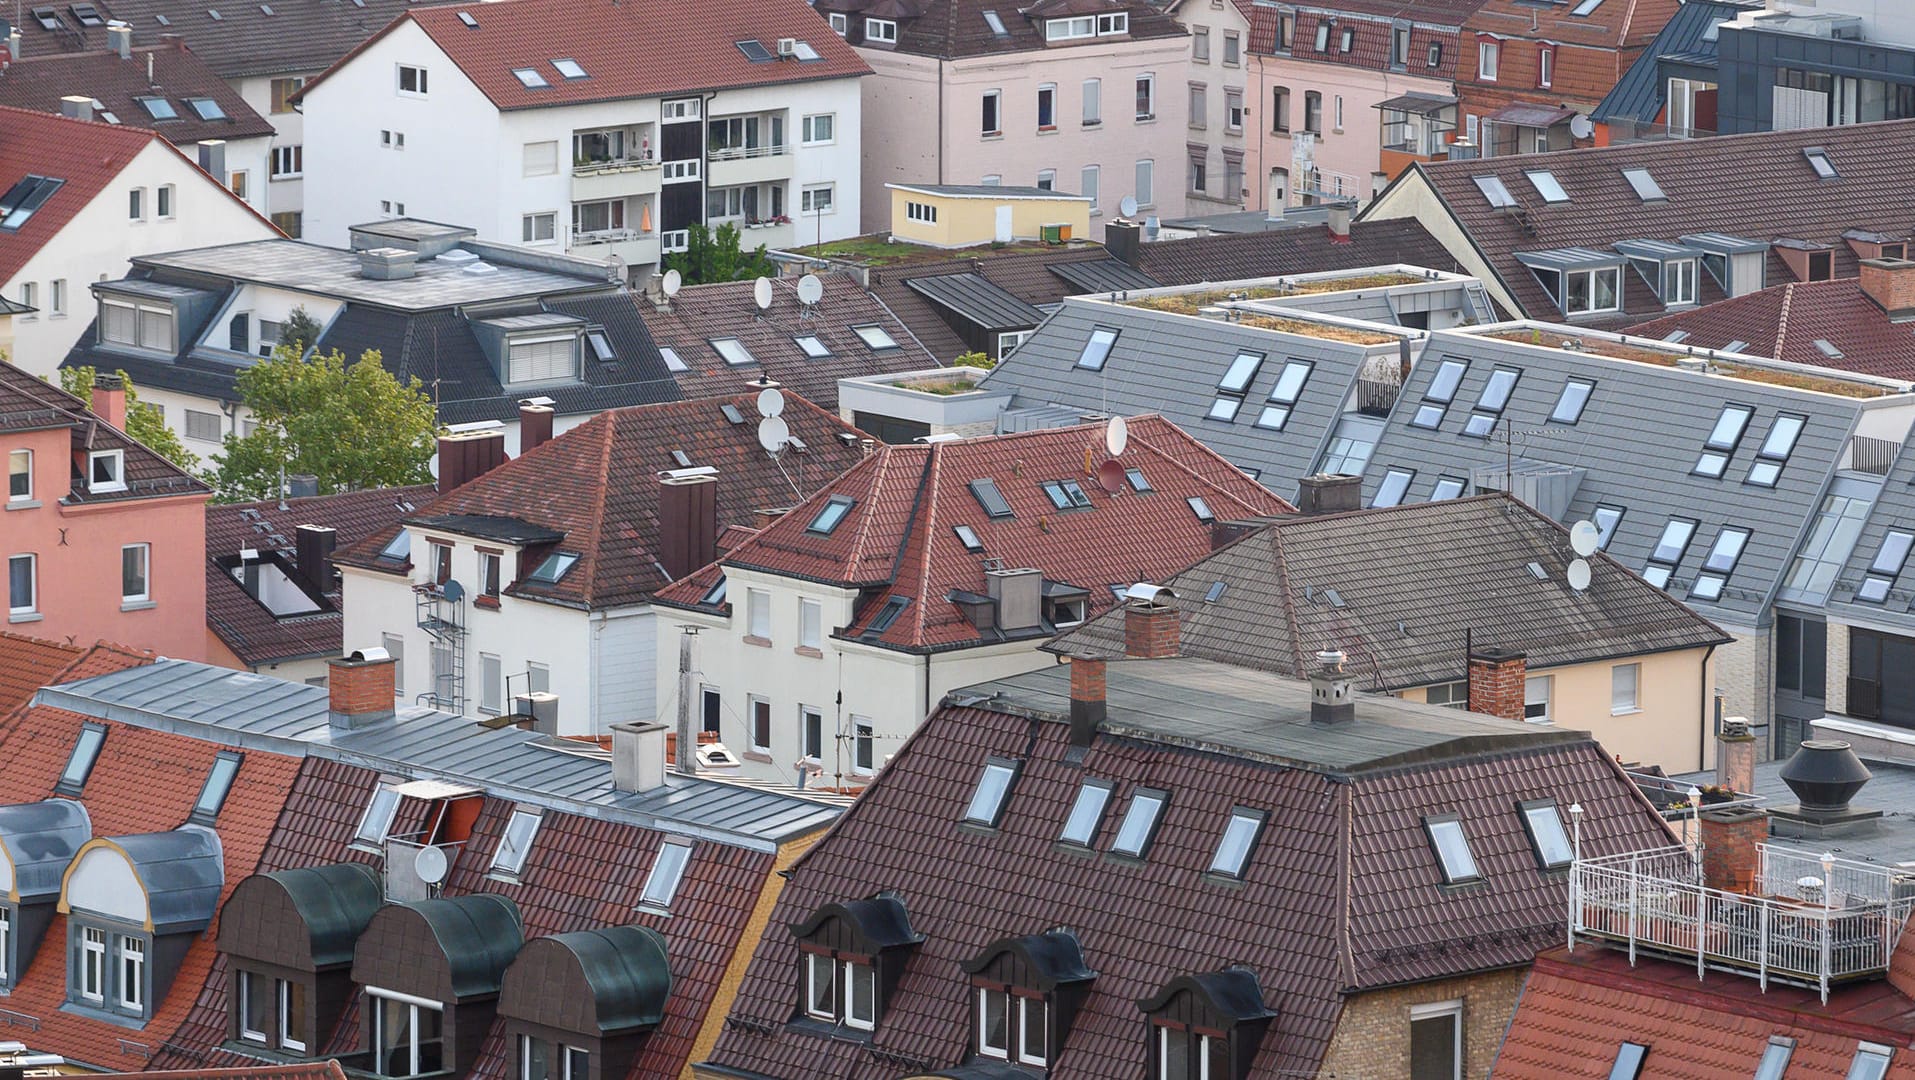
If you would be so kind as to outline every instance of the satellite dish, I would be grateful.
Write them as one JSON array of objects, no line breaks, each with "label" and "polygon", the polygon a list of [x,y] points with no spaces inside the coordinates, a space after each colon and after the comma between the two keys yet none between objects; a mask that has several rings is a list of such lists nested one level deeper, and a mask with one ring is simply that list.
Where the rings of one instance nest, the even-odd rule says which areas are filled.
[{"label": "satellite dish", "polygon": [[1135,215],[1140,207],[1135,196],[1127,195],[1121,199],[1119,206],[1120,214],[1125,217],[1130,217]]},{"label": "satellite dish", "polygon": [[1600,540],[1600,530],[1592,521],[1582,520],[1573,524],[1570,529],[1570,545],[1576,555],[1586,559],[1597,550]]},{"label": "satellite dish", "polygon": [[780,416],[784,410],[786,405],[785,397],[778,388],[768,388],[760,392],[756,400],[758,411],[762,417],[771,418]]},{"label": "satellite dish", "polygon": [[441,587],[442,594],[447,601],[455,603],[462,602],[465,597],[465,591],[462,585],[455,580],[447,580]]},{"label": "satellite dish", "polygon": [[1126,481],[1125,469],[1121,463],[1113,459],[1109,459],[1100,464],[1096,471],[1097,480],[1102,488],[1109,494],[1115,495],[1121,491]]},{"label": "satellite dish", "polygon": [[821,279],[815,274],[807,273],[801,277],[796,288],[798,300],[808,306],[817,304],[822,299],[824,291]]},{"label": "satellite dish", "polygon": [[1591,582],[1591,570],[1590,565],[1586,560],[1578,558],[1569,563],[1566,575],[1568,583],[1573,590],[1580,592],[1586,590]]},{"label": "satellite dish", "polygon": [[682,276],[678,270],[672,269],[665,272],[662,279],[661,288],[665,296],[670,297],[675,296],[682,286]]},{"label": "satellite dish", "polygon": [[773,287],[769,279],[761,276],[754,283],[753,297],[756,305],[761,311],[769,308],[773,302]]},{"label": "satellite dish", "polygon": [[1107,451],[1114,457],[1121,456],[1127,446],[1128,436],[1126,420],[1120,416],[1113,416],[1107,424],[1105,438]]},{"label": "satellite dish", "polygon": [[1593,122],[1586,116],[1578,114],[1572,117],[1569,125],[1572,136],[1579,139],[1588,138],[1594,134]]},{"label": "satellite dish", "polygon": [[780,452],[789,444],[790,434],[788,425],[781,417],[769,416],[761,420],[758,429],[758,441],[767,452],[775,454]]},{"label": "satellite dish", "polygon": [[449,870],[449,862],[445,853],[441,848],[433,846],[425,846],[420,848],[415,856],[414,869],[420,880],[430,885],[436,885],[443,882]]}]

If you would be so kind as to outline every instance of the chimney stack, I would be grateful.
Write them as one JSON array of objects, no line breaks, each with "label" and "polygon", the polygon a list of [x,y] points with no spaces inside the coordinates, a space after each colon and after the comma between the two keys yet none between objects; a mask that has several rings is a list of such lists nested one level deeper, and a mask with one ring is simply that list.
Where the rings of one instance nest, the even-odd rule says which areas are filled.
[{"label": "chimney stack", "polygon": [[1342,651],[1331,649],[1317,652],[1316,657],[1321,666],[1310,674],[1311,694],[1310,719],[1312,724],[1326,726],[1338,725],[1354,721],[1354,679],[1343,671],[1345,655]]},{"label": "chimney stack", "polygon": [[1105,225],[1104,245],[1108,253],[1117,259],[1134,267],[1139,265],[1141,257],[1141,226],[1134,222],[1119,219],[1110,221]]},{"label": "chimney stack", "polygon": [[1084,657],[1070,657],[1068,661],[1070,670],[1071,690],[1070,719],[1070,742],[1072,746],[1085,747],[1090,745],[1107,714],[1106,691],[1106,660]]},{"label": "chimney stack", "polygon": [[126,420],[126,396],[123,379],[117,374],[97,373],[91,393],[90,410],[111,427],[124,431]]},{"label": "chimney stack", "polygon": [[416,264],[420,256],[418,252],[394,247],[376,247],[356,251],[361,277],[371,280],[404,280],[416,277]]},{"label": "chimney stack", "polygon": [[1706,811],[1698,814],[1699,842],[1702,847],[1702,867],[1705,887],[1736,893],[1750,893],[1755,887],[1759,853],[1756,846],[1769,837],[1769,822],[1764,811],[1752,807],[1736,806]]},{"label": "chimney stack", "polygon": [[[200,140],[197,144],[199,166],[222,186],[226,186],[228,181],[225,165],[226,141],[217,139]],[[148,53],[149,63],[152,54]]]},{"label": "chimney stack", "polygon": [[296,529],[296,555],[298,571],[307,582],[321,593],[331,592],[333,588],[333,573],[331,558],[336,549],[337,535],[333,528],[303,523]]},{"label": "chimney stack", "polygon": [[1732,791],[1747,794],[1754,791],[1757,744],[1755,736],[1750,732],[1750,721],[1744,717],[1730,717],[1722,719],[1717,750],[1717,784]]},{"label": "chimney stack", "polygon": [[1328,228],[1332,242],[1339,243],[1351,243],[1350,229],[1352,212],[1349,204],[1336,204],[1329,207],[1327,218]]},{"label": "chimney stack", "polygon": [[91,121],[93,117],[93,98],[85,95],[69,95],[61,98],[61,113],[66,117],[83,121]]},{"label": "chimney stack", "polygon": [[1299,484],[1298,510],[1305,515],[1319,515],[1359,510],[1362,480],[1360,476],[1341,474],[1316,474],[1300,479]]},{"label": "chimney stack", "polygon": [[[1161,603],[1154,599],[1133,598],[1127,602],[1124,615],[1125,652],[1127,657],[1137,659],[1175,658],[1180,652],[1180,624],[1178,610],[1171,603]],[[1164,588],[1159,595],[1174,598],[1174,594]]]},{"label": "chimney stack", "polygon": [[438,490],[441,495],[449,493],[505,462],[503,427],[493,427],[478,430],[456,431],[440,436],[438,440]]},{"label": "chimney stack", "polygon": [[659,476],[658,518],[661,524],[658,560],[674,581],[684,578],[717,558],[717,516],[716,503],[717,469],[707,466],[668,471]]},{"label": "chimney stack", "polygon": [[286,477],[287,496],[292,498],[313,497],[318,496],[318,477],[313,474],[291,474]]},{"label": "chimney stack", "polygon": [[554,411],[548,399],[538,398],[519,402],[520,438],[520,452],[521,456],[542,445],[553,437]]},{"label": "chimney stack", "polygon": [[1882,258],[1861,261],[1859,265],[1860,285],[1865,294],[1886,312],[1892,321],[1915,320],[1915,260]]},{"label": "chimney stack", "polygon": [[132,28],[130,24],[122,21],[113,21],[108,24],[107,39],[109,48],[124,60],[131,60],[132,38]]},{"label": "chimney stack", "polygon": [[1485,647],[1472,650],[1468,657],[1468,710],[1518,721],[1525,720],[1526,654],[1501,648]]},{"label": "chimney stack", "polygon": [[1031,630],[1042,625],[1042,572],[1034,568],[986,570],[987,593],[996,602],[996,626],[1005,631]]},{"label": "chimney stack", "polygon": [[383,648],[373,648],[353,651],[346,656],[328,660],[329,722],[333,730],[348,731],[368,727],[394,718],[396,693],[395,662]]},{"label": "chimney stack", "polygon": [[655,790],[663,786],[666,780],[666,736],[668,724],[631,722],[611,725],[612,743],[613,783],[615,790],[625,793],[642,793]]}]

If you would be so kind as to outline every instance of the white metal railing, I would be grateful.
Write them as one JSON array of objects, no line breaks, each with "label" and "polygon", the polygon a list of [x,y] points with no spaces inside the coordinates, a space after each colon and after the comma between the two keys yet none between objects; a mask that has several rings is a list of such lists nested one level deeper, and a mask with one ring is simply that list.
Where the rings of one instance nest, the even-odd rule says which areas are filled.
[{"label": "white metal railing", "polygon": [[1791,849],[1759,844],[1753,892],[1737,894],[1705,885],[1698,852],[1680,846],[1577,860],[1572,869],[1569,943],[1573,948],[1579,938],[1626,944],[1633,965],[1639,950],[1694,958],[1699,978],[1709,967],[1753,976],[1765,987],[1773,979],[1817,987],[1825,1001],[1832,982],[1885,973],[1910,911],[1909,879],[1885,867],[1811,855]]},{"label": "white metal railing", "polygon": [[655,168],[659,166],[659,162],[655,154],[648,153],[640,156],[631,156],[613,159],[590,160],[574,163],[573,172],[575,176],[587,176],[631,170]]},{"label": "white metal railing", "polygon": [[714,162],[778,156],[783,156],[789,152],[788,145],[782,143],[770,145],[750,147],[712,148],[709,153],[709,159]]},{"label": "white metal railing", "polygon": [[642,239],[650,235],[638,229],[621,228],[591,231],[579,230],[574,233],[574,244],[591,244],[621,242]]}]

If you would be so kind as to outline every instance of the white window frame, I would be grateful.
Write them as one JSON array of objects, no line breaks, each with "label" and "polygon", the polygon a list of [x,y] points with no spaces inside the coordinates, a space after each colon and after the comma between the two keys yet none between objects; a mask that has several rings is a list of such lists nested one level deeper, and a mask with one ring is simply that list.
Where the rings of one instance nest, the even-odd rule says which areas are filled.
[{"label": "white window frame", "polygon": [[[527,244],[555,243],[557,239],[556,232],[556,211],[549,210],[530,213],[522,215],[522,243]],[[543,227],[541,236],[541,223]]]},{"label": "white window frame", "polygon": [[668,910],[681,886],[693,852],[693,843],[683,840],[668,840],[661,845],[654,859],[641,894],[640,906],[656,910]]},{"label": "white window frame", "polygon": [[859,776],[869,776],[874,774],[877,768],[877,762],[875,752],[875,726],[871,718],[853,714],[851,718],[854,735],[853,741],[852,772]]},{"label": "white window frame", "polygon": [[271,147],[269,170],[269,177],[274,180],[298,178],[303,176],[303,145],[290,144]]},{"label": "white window frame", "polygon": [[799,606],[799,647],[817,650],[822,650],[822,601],[800,597]]},{"label": "white window frame", "polygon": [[[395,89],[399,96],[422,98],[429,96],[429,70],[423,66],[400,63],[395,65]],[[404,88],[407,71],[415,74],[415,87],[410,90]]]},{"label": "white window frame", "polygon": [[67,282],[65,278],[53,279],[48,282],[48,313],[50,317],[57,318],[64,317],[67,313]]},{"label": "white window frame", "polygon": [[[806,980],[804,1006],[806,1016],[828,1022],[836,1022],[839,997],[838,963],[831,955],[806,952]],[[823,1010],[819,1006],[820,976],[831,980],[828,989],[829,1003]]]},{"label": "white window frame", "polygon": [[1134,196],[1140,208],[1148,207],[1155,204],[1154,193],[1154,159],[1140,159],[1135,164],[1134,182],[1135,186]]},{"label": "white window frame", "polygon": [[1412,1026],[1418,1022],[1445,1017],[1454,1017],[1454,1062],[1452,1075],[1460,1080],[1463,1076],[1464,1058],[1464,1003],[1460,1000],[1410,1006],[1409,1022]]},{"label": "white window frame", "polygon": [[15,617],[33,615],[38,613],[37,555],[30,553],[13,554],[8,558],[9,589],[11,590],[13,563],[25,560],[27,567],[28,596],[26,605],[15,605],[9,592],[9,615]]},{"label": "white window frame", "polygon": [[1101,100],[1101,79],[1097,78],[1084,79],[1081,86],[1082,98],[1082,125],[1086,127],[1098,126],[1102,123]]},{"label": "white window frame", "polygon": [[[1002,90],[992,89],[983,92],[980,101],[980,136],[986,138],[1001,136],[1004,130],[1004,121],[1002,107]],[[992,102],[992,125],[983,124],[982,109],[985,102]]]},{"label": "white window frame", "polygon": [[[1524,719],[1529,722],[1538,723],[1550,723],[1553,703],[1553,675],[1528,675],[1525,680],[1524,697]],[[1540,705],[1541,711],[1531,716],[1530,709]]]},{"label": "white window frame", "polygon": [[[1038,86],[1036,92],[1036,111],[1037,131],[1042,132],[1049,132],[1057,130],[1057,87],[1055,83],[1043,83]],[[1044,122],[1045,112],[1049,113],[1049,123]]]},{"label": "white window frame", "polygon": [[1134,82],[1134,91],[1142,89],[1145,102],[1148,106],[1147,111],[1134,112],[1134,122],[1150,122],[1156,120],[1155,73],[1143,73],[1136,76]]},{"label": "white window frame", "polygon": [[[122,605],[151,601],[151,545],[145,541],[121,546]],[[138,552],[141,589],[136,593],[127,593],[126,588],[126,559],[129,552]]]},{"label": "white window frame", "polygon": [[[1641,712],[1641,663],[1629,663],[1613,665],[1611,670],[1612,678],[1612,692],[1611,715],[1622,715]],[[1626,697],[1623,689],[1626,683]]]},{"label": "white window frame", "polygon": [[264,1017],[255,1016],[251,1007],[251,992],[254,981],[263,977],[249,970],[241,969],[236,971],[235,986],[237,1005],[239,1034],[241,1040],[263,1045],[268,1043],[268,1034],[263,1025]]},{"label": "white window frame", "polygon": [[410,1036],[410,1059],[408,1071],[403,1076],[411,1077],[420,1075],[420,1013],[424,1011],[437,1012],[440,1016],[440,1039],[443,1055],[445,1036],[443,1004],[409,995],[368,986],[364,989],[367,997],[373,999],[370,1045],[376,1054],[383,1054],[385,1013],[383,1003],[389,1001],[407,1006],[412,1010],[406,1026]]},{"label": "white window frame", "polygon": [[1087,39],[1097,36],[1097,20],[1088,15],[1048,19],[1045,23],[1046,42],[1054,42]]},{"label": "white window frame", "polygon": [[[846,961],[841,964],[840,982],[842,987],[844,1020],[846,1026],[860,1030],[869,1031],[875,1028],[877,996],[875,965]],[[857,1000],[856,986],[861,981],[870,984],[870,1015],[861,1016],[854,1012]]]},{"label": "white window frame", "polygon": [[[770,738],[775,737],[772,731],[773,725],[769,720],[772,708],[770,700],[762,695],[748,695],[746,716],[747,732],[747,743],[750,750],[758,753],[769,754],[771,750]],[[768,719],[765,728],[768,740],[762,744],[758,740],[759,727],[758,720],[761,707]]]},{"label": "white window frame", "polygon": [[771,592],[750,587],[747,591],[747,624],[746,631],[749,636],[765,641],[771,641]]},{"label": "white window frame", "polygon": [[[996,987],[976,987],[975,1003],[977,1034],[977,1051],[980,1056],[1009,1061],[1012,1055],[1012,1045],[1015,1040],[1011,1015],[1011,995],[1005,990]],[[1002,1011],[1003,1020],[1001,1045],[989,1042],[987,1022],[989,1007],[994,1001]]]},{"label": "white window frame", "polygon": [[1500,62],[1500,43],[1495,41],[1478,41],[1479,50],[1478,71],[1480,82],[1498,82]]},{"label": "white window frame", "polygon": [[1538,55],[1538,86],[1542,88],[1549,88],[1553,86],[1554,61],[1555,49],[1550,46],[1539,46]]},{"label": "white window frame", "polygon": [[865,41],[870,42],[879,42],[889,44],[896,44],[898,34],[898,24],[893,20],[878,19],[866,17],[865,22]]},{"label": "white window frame", "polygon": [[[830,182],[804,186],[801,190],[801,199],[800,203],[801,213],[820,216],[836,213],[835,183]],[[824,196],[822,208],[813,207],[819,193]]]},{"label": "white window frame", "polygon": [[[88,490],[95,493],[119,492],[127,490],[125,471],[124,451],[120,449],[90,452],[88,456],[87,485]],[[102,463],[110,463],[110,479],[103,481],[94,481],[95,467]]]},{"label": "white window frame", "polygon": [[1092,164],[1083,167],[1080,172],[1080,195],[1087,197],[1090,201],[1089,205],[1090,213],[1094,216],[1100,213],[1098,205],[1098,192],[1100,176],[1100,169],[1099,165]]},{"label": "white window frame", "polygon": [[[16,449],[9,452],[9,489],[7,501],[11,503],[22,503],[32,501],[34,496],[33,451],[29,449]],[[13,492],[13,476],[25,476],[25,490],[21,492]]]},{"label": "white window frame", "polygon": [[[88,926],[81,926],[81,969],[77,977],[76,987],[83,1000],[99,1005],[104,1005],[107,991],[108,974],[107,961],[108,932],[103,929]],[[94,989],[88,990],[89,978]]]},{"label": "white window frame", "polygon": [[116,1000],[122,1009],[144,1015],[146,1010],[146,976],[148,969],[148,944],[144,939],[116,933]]},{"label": "white window frame", "polygon": [[480,666],[478,712],[487,715],[500,715],[503,711],[503,693],[501,687],[504,669],[502,658],[497,654],[481,652],[479,656]]},{"label": "white window frame", "polygon": [[375,850],[382,850],[389,833],[401,799],[397,791],[391,786],[381,783],[374,791],[354,830],[352,845],[363,848],[370,847]]},{"label": "white window frame", "polygon": [[832,31],[842,38],[848,34],[848,16],[844,13],[831,11],[828,15],[828,23]]},{"label": "white window frame", "polygon": [[[798,732],[800,757],[811,762],[822,763],[825,743],[830,739],[825,730],[823,710],[817,707],[800,703],[798,707]],[[819,735],[816,746],[806,745],[810,740],[810,732],[814,717]]]},{"label": "white window frame", "polygon": [[[835,144],[835,113],[806,114],[801,120],[801,143],[805,146],[818,146]],[[828,134],[822,138],[817,137],[817,128],[820,121],[829,129]]]},{"label": "white window frame", "polygon": [[[1244,96],[1242,90],[1226,88],[1225,93],[1225,130],[1232,133],[1240,133],[1244,128],[1245,116]],[[1226,190],[1227,197],[1233,194]]]}]

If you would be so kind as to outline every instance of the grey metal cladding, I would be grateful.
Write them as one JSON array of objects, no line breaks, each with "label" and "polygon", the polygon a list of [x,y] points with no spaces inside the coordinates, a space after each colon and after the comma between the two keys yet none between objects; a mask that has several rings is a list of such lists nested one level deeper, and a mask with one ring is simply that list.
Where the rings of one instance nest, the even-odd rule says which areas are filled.
[{"label": "grey metal cladding", "polygon": [[1035,326],[1043,320],[1043,312],[977,273],[952,274],[909,278],[905,285],[960,317],[988,330],[1016,330]]},{"label": "grey metal cladding", "polygon": [[[1890,625],[1915,630],[1915,612],[1911,612],[1911,599],[1915,597],[1915,557],[1908,560],[1882,603],[1856,600],[1856,593],[1882,545],[1883,540],[1891,530],[1915,534],[1915,455],[1908,440],[1904,442],[1881,488],[1855,546],[1830,591],[1826,605],[1829,615],[1848,621]],[[1909,438],[1915,442],[1915,431]]]},{"label": "grey metal cladding", "polygon": [[[1589,519],[1600,504],[1625,509],[1606,552],[1640,574],[1665,524],[1675,515],[1699,522],[1668,589],[1709,618],[1738,627],[1757,627],[1825,490],[1863,408],[1861,401],[1739,379],[1463,334],[1439,332],[1432,336],[1397,401],[1365,475],[1364,504],[1368,506],[1382,477],[1392,468],[1416,470],[1404,501],[1427,500],[1440,475],[1471,477],[1475,469],[1502,469],[1509,458],[1544,461],[1587,470],[1568,508],[1568,520]],[[1688,598],[1688,589],[1719,530],[1726,524],[1753,531],[1720,601]],[[1744,482],[1769,426],[1780,411],[1808,418],[1775,488]],[[1722,407],[1730,402],[1756,409],[1720,480],[1691,474]],[[1523,372],[1491,439],[1462,435],[1474,404],[1496,365]],[[1469,367],[1438,429],[1417,428],[1409,424],[1445,355],[1469,360]],[[1564,386],[1571,375],[1597,384],[1577,424],[1547,421]],[[1517,433],[1513,448],[1501,439],[1512,426]]]},{"label": "grey metal cladding", "polygon": [[[1065,405],[1077,410],[1127,415],[1160,413],[1241,468],[1259,470],[1260,481],[1279,494],[1294,494],[1296,480],[1310,472],[1368,353],[1364,346],[1072,297],[983,382],[988,389],[1015,391],[1014,407]],[[1240,349],[1264,353],[1267,358],[1244,394],[1243,406],[1232,423],[1207,418],[1222,378]],[[1257,419],[1287,360],[1306,360],[1314,366],[1282,432],[1256,427]],[[1091,332],[1099,325],[1120,331],[1102,372],[1076,367]]]}]

